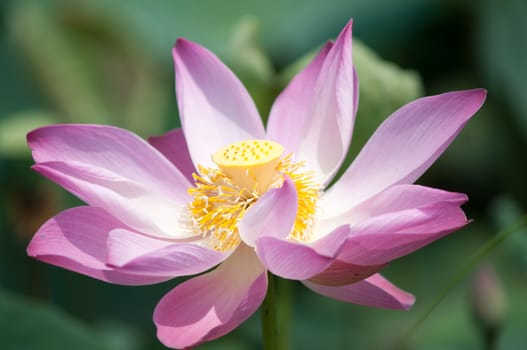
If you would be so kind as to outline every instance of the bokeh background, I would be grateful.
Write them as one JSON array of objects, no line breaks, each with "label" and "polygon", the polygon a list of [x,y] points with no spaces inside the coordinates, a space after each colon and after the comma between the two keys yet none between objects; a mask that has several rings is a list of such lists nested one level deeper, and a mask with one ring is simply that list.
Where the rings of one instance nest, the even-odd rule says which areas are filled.
[{"label": "bokeh background", "polygon": [[[286,348],[297,349],[482,349],[489,330],[497,334],[497,349],[527,349],[527,230],[518,230],[481,260],[412,334],[407,333],[445,285],[460,270],[472,253],[522,216],[527,204],[527,2],[523,0],[332,0],[248,1],[244,0],[148,1],[125,0],[61,1],[2,0],[0,10],[0,349],[87,349],[128,350],[161,349],[151,319],[154,306],[180,279],[153,286],[139,287],[114,286],[28,259],[24,249],[40,224],[63,209],[80,203],[74,197],[30,170],[32,161],[24,139],[26,132],[41,125],[64,122],[101,123],[125,127],[144,137],[161,133],[179,125],[170,50],[177,36],[197,41],[217,53],[241,77],[265,117],[275,96],[314,51],[329,38],[334,38],[349,19],[354,18],[354,58],[360,77],[360,105],[350,160],[378,124],[399,106],[420,96],[464,88],[485,87],[489,93],[487,103],[446,152],[419,182],[431,186],[468,193],[471,200],[464,208],[474,222],[462,230],[392,264],[383,272],[396,284],[418,296],[414,308],[408,312],[379,310],[341,303],[314,294],[295,282],[278,283],[280,326]],[[219,341],[204,345],[203,349],[261,349],[259,314]],[[475,283],[477,271],[483,271],[483,285]],[[491,323],[482,320],[481,312],[491,312]]]}]

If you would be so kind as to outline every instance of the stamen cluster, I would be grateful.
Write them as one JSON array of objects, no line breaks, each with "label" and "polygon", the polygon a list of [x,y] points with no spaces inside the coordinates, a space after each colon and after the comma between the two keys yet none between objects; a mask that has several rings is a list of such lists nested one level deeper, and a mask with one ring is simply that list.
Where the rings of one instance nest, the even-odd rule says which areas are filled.
[{"label": "stamen cluster", "polygon": [[[220,169],[198,166],[198,174],[194,174],[195,187],[189,188],[189,193],[193,198],[189,205],[190,214],[193,227],[196,233],[207,239],[213,249],[220,251],[227,251],[235,248],[241,241],[238,230],[238,225],[244,214],[264,193],[260,192],[262,187],[259,183],[255,183],[252,188],[248,188],[245,180],[242,184],[233,176]],[[272,170],[272,180],[263,187],[268,190],[272,188],[280,188],[283,184],[285,175],[291,179],[295,186],[297,193],[298,202],[296,219],[288,238],[300,241],[307,241],[312,237],[311,233],[318,200],[320,196],[321,186],[313,181],[313,173],[304,170],[304,162],[295,162],[291,153],[279,160]]]}]

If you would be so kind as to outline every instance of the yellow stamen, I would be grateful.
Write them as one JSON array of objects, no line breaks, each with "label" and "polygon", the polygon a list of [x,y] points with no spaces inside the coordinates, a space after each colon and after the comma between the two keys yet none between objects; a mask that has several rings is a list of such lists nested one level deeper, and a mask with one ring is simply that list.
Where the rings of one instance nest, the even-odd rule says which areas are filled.
[{"label": "yellow stamen", "polygon": [[294,162],[292,154],[280,159],[283,149],[281,145],[275,142],[258,140],[248,140],[229,145],[221,149],[212,156],[213,160],[220,169],[198,167],[199,175],[194,173],[195,187],[189,189],[189,194],[194,198],[189,205],[189,209],[194,228],[198,234],[209,240],[211,247],[219,251],[225,251],[235,248],[241,241],[238,232],[238,224],[249,207],[257,201],[267,189],[282,187],[284,176],[289,177],[295,185],[298,198],[298,208],[295,223],[288,239],[303,241],[311,239],[311,231],[321,187],[313,181],[313,174],[304,170],[303,162]]},{"label": "yellow stamen", "polygon": [[312,237],[312,231],[318,201],[323,187],[319,185],[313,180],[314,174],[308,171],[302,171],[304,166],[303,162],[294,162],[291,153],[281,160],[277,168],[277,172],[287,175],[293,182],[297,191],[298,203],[296,219],[292,230],[289,236],[290,239],[301,241],[309,241]]},{"label": "yellow stamen", "polygon": [[218,170],[199,166],[198,170],[201,175],[193,174],[195,182],[195,187],[189,189],[189,194],[194,197],[189,206],[192,221],[199,234],[209,239],[211,245],[215,250],[222,251],[230,250],[238,245],[240,241],[237,228],[238,223],[247,209],[257,198],[257,196],[246,195],[244,190],[239,188],[228,176]]}]

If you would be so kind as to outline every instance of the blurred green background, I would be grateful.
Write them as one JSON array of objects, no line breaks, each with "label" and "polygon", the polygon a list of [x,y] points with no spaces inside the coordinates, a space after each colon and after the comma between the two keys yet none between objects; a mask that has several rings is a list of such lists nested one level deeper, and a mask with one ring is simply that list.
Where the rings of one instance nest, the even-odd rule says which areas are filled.
[{"label": "blurred green background", "polygon": [[[158,300],[181,280],[145,287],[114,286],[31,260],[25,254],[25,247],[38,227],[47,219],[78,201],[54,184],[29,170],[32,163],[25,141],[26,132],[41,125],[64,122],[101,123],[125,127],[144,137],[165,132],[178,124],[170,48],[179,36],[199,42],[217,53],[242,79],[265,117],[274,98],[315,49],[329,38],[334,38],[349,19],[354,18],[354,57],[360,80],[360,103],[350,160],[380,122],[399,106],[420,96],[464,88],[485,87],[489,92],[487,103],[446,152],[419,182],[431,186],[468,193],[471,200],[464,208],[474,222],[462,230],[390,265],[383,273],[399,286],[415,294],[418,300],[410,312],[387,311],[340,303],[314,294],[295,282],[280,282],[277,293],[291,302],[280,304],[280,332],[285,333],[284,344],[293,349],[483,349],[486,326],[474,305],[489,307],[496,315],[491,328],[497,332],[497,349],[527,349],[527,230],[516,232],[481,261],[496,272],[496,280],[490,278],[490,293],[484,293],[485,287],[474,287],[476,269],[457,285],[413,335],[404,336],[469,256],[498,232],[518,220],[527,205],[527,2],[523,0],[333,0],[245,1],[241,0],[151,1],[28,1],[2,0],[0,10],[0,349],[82,349],[135,350],[164,348],[156,339],[151,315]],[[203,345],[203,349],[261,349],[260,321],[257,314],[239,328],[222,339]]]}]

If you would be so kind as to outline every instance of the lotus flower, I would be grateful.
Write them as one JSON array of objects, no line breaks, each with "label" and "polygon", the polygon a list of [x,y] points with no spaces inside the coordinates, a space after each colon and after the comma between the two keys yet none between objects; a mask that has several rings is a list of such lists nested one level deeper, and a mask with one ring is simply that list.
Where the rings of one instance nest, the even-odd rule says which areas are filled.
[{"label": "lotus flower", "polygon": [[45,223],[36,233],[27,250],[30,257],[114,284],[143,285],[166,281],[175,277],[204,273],[178,285],[160,300],[153,315],[159,338],[168,347],[185,348],[215,339],[233,330],[257,310],[266,295],[268,271],[283,278],[298,280],[315,292],[342,301],[383,308],[409,309],[415,297],[397,288],[378,273],[386,264],[468,224],[460,206],[468,200],[466,195],[412,184],[441,154],[483,102],[487,93],[483,89],[453,92],[419,99],[394,112],[376,131],[347,170],[333,186],[327,187],[340,167],[350,144],[357,106],[357,77],[352,62],[351,21],[334,42],[328,42],[307,67],[292,80],[273,105],[266,131],[252,100],[239,80],[212,52],[187,40],[179,38],[173,50],[177,94],[182,128],[145,141],[134,134],[115,127],[95,125],[53,125],[32,131],[27,138],[36,164],[32,167],[88,204],[66,210]]}]

